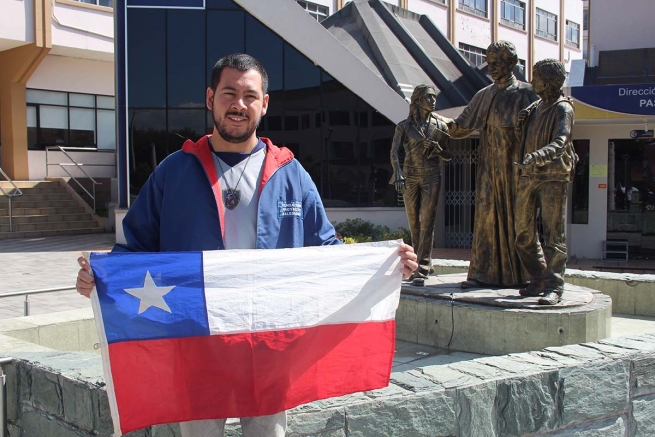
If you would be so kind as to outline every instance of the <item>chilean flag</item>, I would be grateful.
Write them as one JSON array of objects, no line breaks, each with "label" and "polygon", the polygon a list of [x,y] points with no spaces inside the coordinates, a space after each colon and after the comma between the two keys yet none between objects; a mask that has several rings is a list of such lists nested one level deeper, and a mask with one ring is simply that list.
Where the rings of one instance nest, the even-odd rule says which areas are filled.
[{"label": "chilean flag", "polygon": [[399,241],[289,249],[145,253],[92,253],[90,257],[97,292],[92,293],[92,302],[99,335],[107,388],[116,435],[156,424],[206,419],[271,415],[316,400],[385,387],[389,382],[395,343],[395,312],[399,302],[401,279],[398,251]]}]

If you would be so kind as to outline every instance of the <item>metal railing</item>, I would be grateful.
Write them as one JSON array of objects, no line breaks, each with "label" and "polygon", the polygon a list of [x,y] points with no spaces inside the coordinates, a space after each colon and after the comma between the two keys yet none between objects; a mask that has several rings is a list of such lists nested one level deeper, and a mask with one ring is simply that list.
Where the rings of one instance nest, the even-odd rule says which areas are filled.
[{"label": "metal railing", "polygon": [[28,298],[31,295],[47,293],[63,291],[70,290],[74,290],[76,286],[65,286],[63,287],[57,287],[44,289],[28,290],[14,292],[4,293],[0,293],[0,299],[3,298],[21,296],[25,296],[24,307],[24,316],[29,316],[29,307],[30,303]]},{"label": "metal railing", "polygon": [[13,358],[9,357],[2,357],[0,360],[0,424],[0,437],[8,437],[8,428],[7,423],[8,421],[7,408],[6,377],[1,366],[4,365],[13,363]]},{"label": "metal railing", "polygon": [[[93,212],[96,213],[96,185],[101,185],[101,183],[97,181],[86,172],[82,167],[85,164],[76,162],[66,151],[83,151],[87,152],[94,149],[79,147],[49,146],[45,148],[46,152],[46,178],[49,177],[49,167],[52,165],[58,165],[92,200]],[[71,166],[73,166],[80,170],[92,183],[92,190],[93,194],[86,189],[81,182],[65,168]],[[49,152],[51,151],[59,151],[65,155],[71,162],[59,163],[49,163]],[[93,166],[102,166],[102,164],[90,164]]]},{"label": "metal railing", "polygon": [[12,202],[14,197],[18,197],[23,195],[22,191],[18,187],[0,167],[0,174],[12,185],[14,189],[12,193],[6,192],[0,185],[0,191],[3,195],[8,197],[8,205],[9,227],[9,232],[13,232],[13,215]]}]

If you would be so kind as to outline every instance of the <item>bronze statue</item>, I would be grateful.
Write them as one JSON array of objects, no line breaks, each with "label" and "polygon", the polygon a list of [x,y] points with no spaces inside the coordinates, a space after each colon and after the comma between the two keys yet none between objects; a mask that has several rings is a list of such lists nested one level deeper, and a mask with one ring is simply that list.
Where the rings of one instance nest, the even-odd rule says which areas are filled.
[{"label": "bronze statue", "polygon": [[514,45],[506,41],[498,41],[490,45],[487,50],[488,71],[495,82],[478,92],[459,116],[454,120],[444,118],[451,138],[463,138],[478,130],[480,134],[480,143],[477,164],[475,214],[471,259],[467,280],[461,283],[462,288],[489,286],[501,287],[522,286],[527,280],[515,248],[514,213],[516,177],[512,163],[520,159],[520,144],[515,132],[518,112],[537,99],[529,84],[517,80],[512,73],[518,60]]},{"label": "bronze statue", "polygon": [[[431,273],[431,256],[437,203],[440,186],[440,159],[449,160],[453,157],[443,146],[448,143],[448,135],[445,131],[446,125],[433,113],[436,101],[436,90],[430,85],[419,85],[414,89],[411,99],[409,117],[398,124],[395,131],[391,151],[391,162],[393,169],[393,174],[389,183],[394,184],[398,192],[402,192],[411,234],[412,244],[417,254],[419,266],[411,279],[413,285],[423,286],[426,278]],[[406,156],[401,170],[398,151],[402,145]]]},{"label": "bronze statue", "polygon": [[[543,305],[554,305],[561,301],[567,257],[565,226],[565,216],[568,185],[572,180],[577,159],[571,140],[574,112],[571,99],[562,95],[562,88],[566,75],[564,64],[554,59],[546,59],[536,63],[533,69],[532,88],[542,98],[518,113],[519,131],[522,141],[522,163],[515,164],[520,168],[516,194],[516,247],[522,262],[532,279],[529,285],[520,291],[521,296],[542,296],[538,302]],[[538,238],[536,222],[538,211],[540,211],[544,242],[543,249]]]}]

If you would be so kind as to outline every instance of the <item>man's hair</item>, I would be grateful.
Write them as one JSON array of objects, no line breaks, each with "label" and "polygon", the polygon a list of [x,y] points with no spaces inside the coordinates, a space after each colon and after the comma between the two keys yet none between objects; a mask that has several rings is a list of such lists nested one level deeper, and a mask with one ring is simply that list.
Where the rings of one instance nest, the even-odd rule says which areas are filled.
[{"label": "man's hair", "polygon": [[558,96],[562,95],[562,87],[566,78],[566,72],[564,64],[555,59],[545,59],[537,62],[534,66],[533,70],[539,74],[546,87],[546,92],[551,96]]},{"label": "man's hair", "polygon": [[506,41],[501,40],[493,43],[488,46],[487,51],[487,56],[491,53],[501,54],[507,61],[512,63],[512,68],[516,65],[518,61],[518,57],[515,46],[512,42]]},{"label": "man's hair", "polygon": [[419,113],[418,102],[424,95],[433,94],[436,96],[436,91],[434,87],[430,85],[419,85],[415,87],[410,100],[410,109],[409,118],[414,121],[418,120],[420,112]]},{"label": "man's hair", "polygon": [[228,55],[221,58],[217,61],[212,70],[211,81],[211,89],[215,91],[220,81],[223,69],[227,67],[243,72],[250,70],[255,70],[261,75],[262,81],[262,89],[263,95],[266,95],[268,90],[268,75],[262,64],[255,58],[247,54],[238,53]]}]

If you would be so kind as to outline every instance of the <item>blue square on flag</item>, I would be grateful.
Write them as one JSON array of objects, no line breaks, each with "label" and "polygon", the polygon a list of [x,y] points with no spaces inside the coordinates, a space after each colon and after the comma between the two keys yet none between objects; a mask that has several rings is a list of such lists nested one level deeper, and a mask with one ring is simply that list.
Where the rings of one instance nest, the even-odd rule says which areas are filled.
[{"label": "blue square on flag", "polygon": [[202,269],[202,252],[148,254],[140,253],[91,253],[91,259],[102,310],[102,317],[105,322],[105,333],[109,344],[122,341],[200,336],[209,335]]}]

